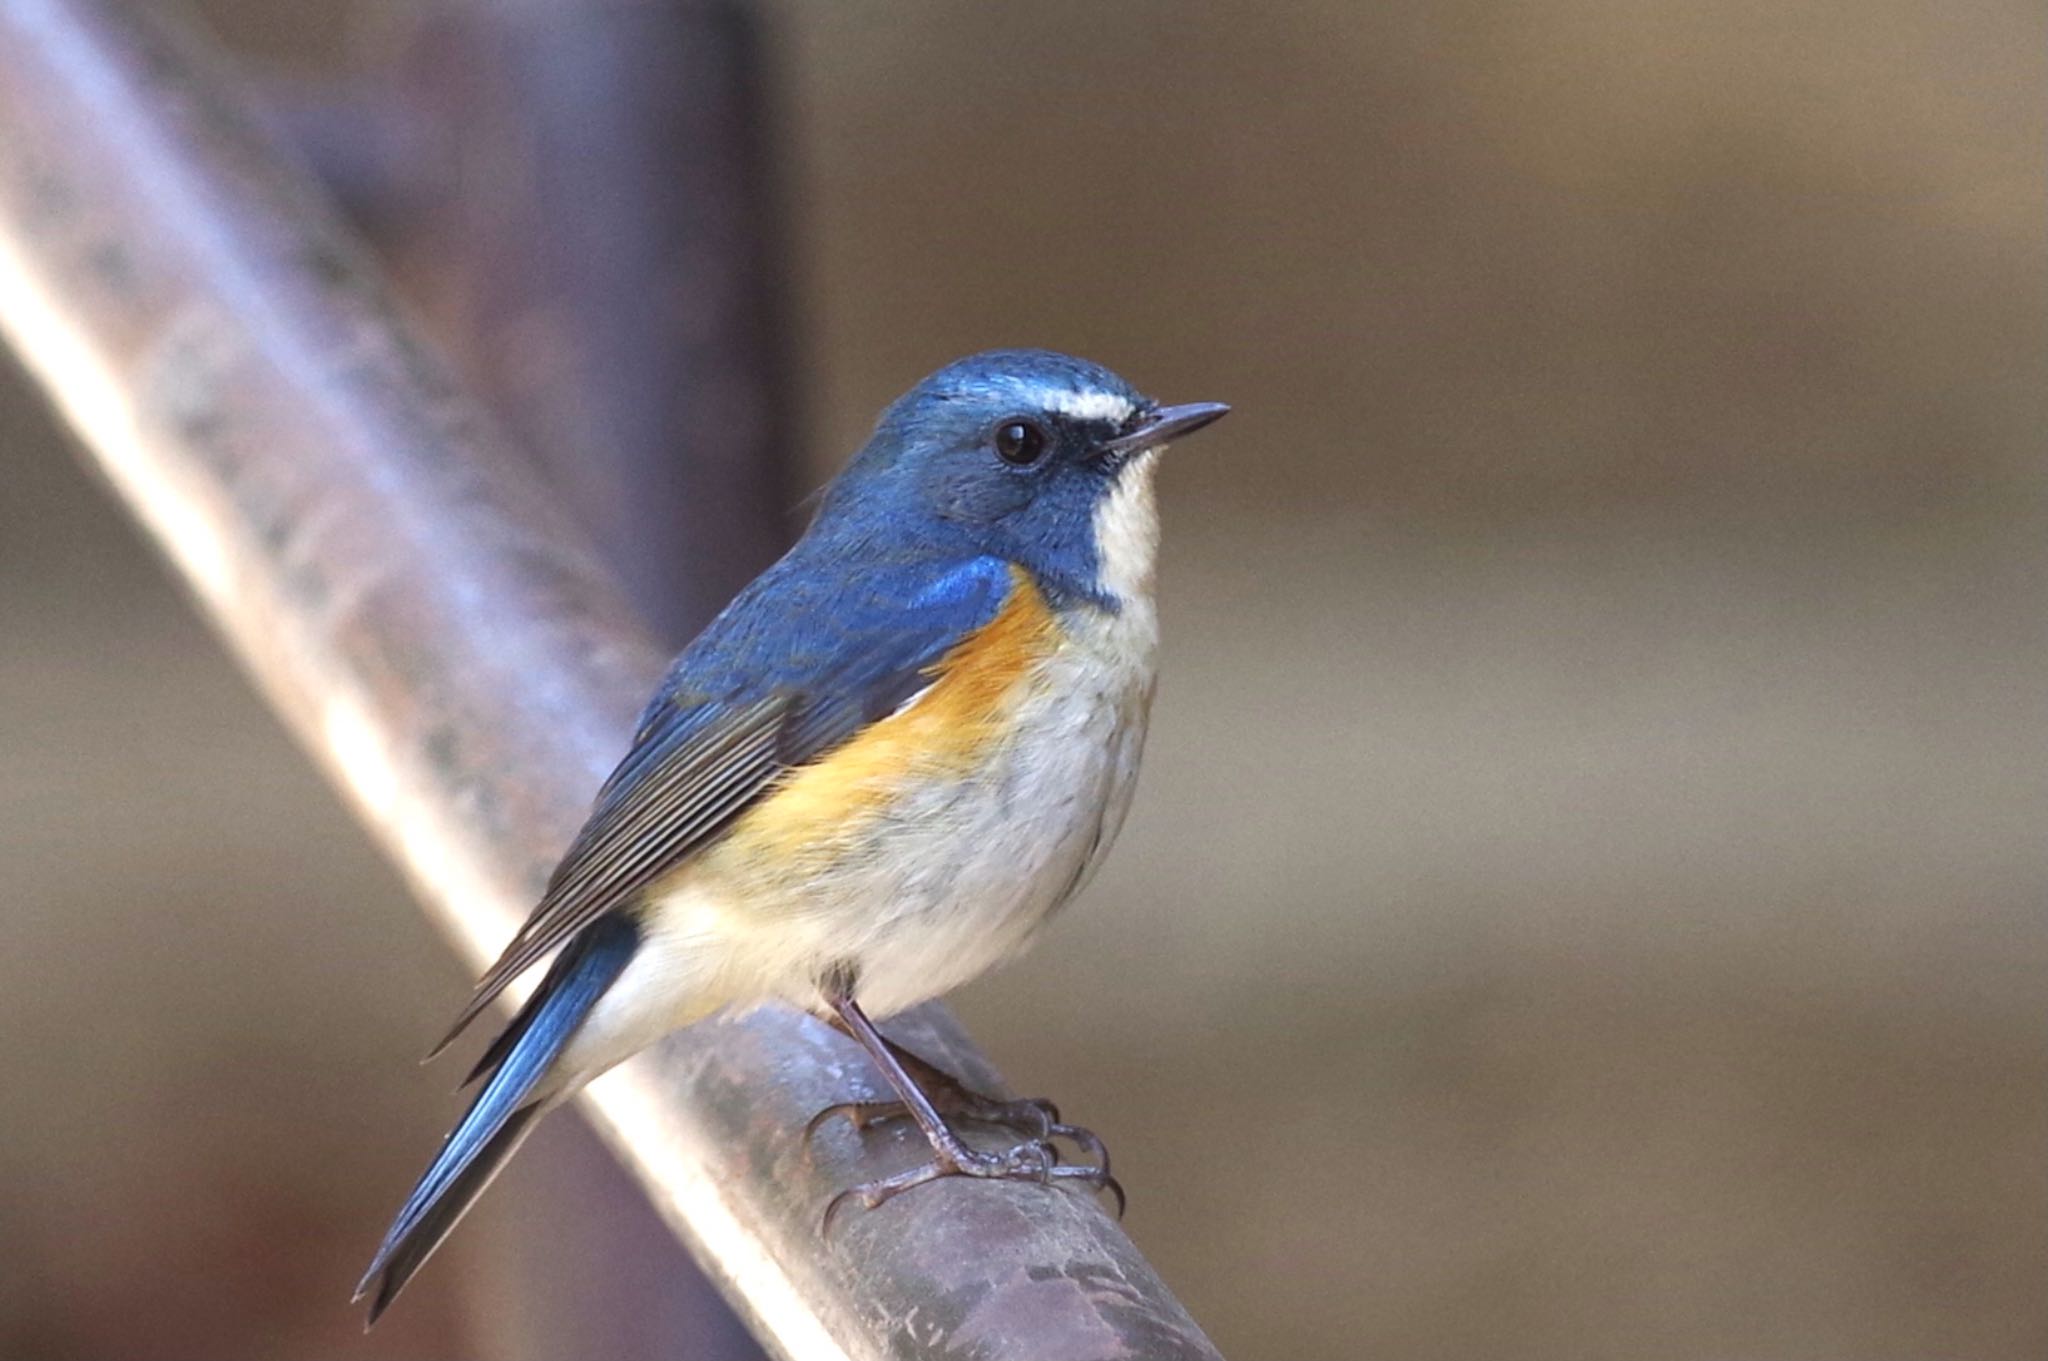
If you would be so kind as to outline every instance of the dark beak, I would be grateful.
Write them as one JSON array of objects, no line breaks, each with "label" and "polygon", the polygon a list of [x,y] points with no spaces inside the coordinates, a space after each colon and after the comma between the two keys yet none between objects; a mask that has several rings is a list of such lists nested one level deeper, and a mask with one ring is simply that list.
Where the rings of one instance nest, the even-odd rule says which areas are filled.
[{"label": "dark beak", "polygon": [[1222,403],[1192,403],[1161,408],[1151,413],[1138,428],[1107,443],[1103,448],[1109,453],[1130,453],[1159,446],[1207,426],[1229,413],[1232,408]]}]

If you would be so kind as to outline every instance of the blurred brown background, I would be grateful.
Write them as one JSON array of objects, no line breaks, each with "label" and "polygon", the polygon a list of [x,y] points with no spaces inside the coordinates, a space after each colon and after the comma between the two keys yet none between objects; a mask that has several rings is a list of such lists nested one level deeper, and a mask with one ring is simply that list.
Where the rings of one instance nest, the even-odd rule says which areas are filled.
[{"label": "blurred brown background", "polygon": [[[2044,53],[2037,5],[1458,3],[1218,5],[783,0],[768,13],[809,481],[824,477],[896,391],[957,352],[1038,343],[1098,357],[1167,399],[1228,399],[1239,414],[1174,457],[1166,480],[1165,671],[1143,790],[1118,855],[1036,956],[955,1001],[1010,1076],[1105,1134],[1134,1197],[1128,1225],[1228,1354],[1241,1358],[2031,1357],[2048,1353],[2048,836],[2044,428]],[[410,1062],[463,994],[461,972],[62,442],[17,371],[0,375],[0,843],[10,903],[0,1000],[0,1353],[22,1357],[516,1355],[490,1275],[551,1193],[537,1146],[379,1332],[363,1340],[345,1294],[385,1218],[453,1113],[445,1075]],[[374,67],[386,16],[370,3],[218,0],[204,9],[236,52],[297,80]]]}]

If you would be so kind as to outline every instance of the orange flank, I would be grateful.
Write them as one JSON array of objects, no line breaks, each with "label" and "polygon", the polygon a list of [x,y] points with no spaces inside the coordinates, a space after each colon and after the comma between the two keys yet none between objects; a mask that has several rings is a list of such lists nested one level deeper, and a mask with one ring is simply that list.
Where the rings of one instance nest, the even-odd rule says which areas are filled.
[{"label": "orange flank", "polygon": [[777,864],[783,874],[809,860],[836,855],[888,809],[907,786],[969,774],[1004,737],[1031,670],[1058,644],[1059,623],[1028,573],[1012,566],[1013,589],[996,616],[964,638],[930,669],[934,682],[908,706],[869,727],[824,758],[790,773],[777,791],[762,800],[734,826],[727,842],[714,853],[718,861],[733,856],[740,865]]}]

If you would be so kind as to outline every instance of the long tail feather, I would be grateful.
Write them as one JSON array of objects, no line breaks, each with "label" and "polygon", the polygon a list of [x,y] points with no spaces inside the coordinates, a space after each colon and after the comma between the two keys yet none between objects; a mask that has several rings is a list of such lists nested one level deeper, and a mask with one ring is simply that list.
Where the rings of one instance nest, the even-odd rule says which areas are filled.
[{"label": "long tail feather", "polygon": [[638,944],[639,930],[630,919],[617,914],[595,922],[566,947],[526,1005],[485,1057],[492,1071],[399,1212],[356,1291],[356,1300],[373,1295],[367,1320],[372,1324],[437,1248],[530,1131],[532,1120],[545,1106],[547,1093],[539,1090],[557,1058],[602,995],[620,976]]},{"label": "long tail feather", "polygon": [[395,1226],[366,1277],[357,1287],[356,1300],[371,1296],[365,1327],[373,1326],[413,1276],[459,1222],[522,1141],[540,1107],[537,1103],[518,1108],[476,1154],[448,1178],[430,1200],[409,1217],[402,1231]]}]

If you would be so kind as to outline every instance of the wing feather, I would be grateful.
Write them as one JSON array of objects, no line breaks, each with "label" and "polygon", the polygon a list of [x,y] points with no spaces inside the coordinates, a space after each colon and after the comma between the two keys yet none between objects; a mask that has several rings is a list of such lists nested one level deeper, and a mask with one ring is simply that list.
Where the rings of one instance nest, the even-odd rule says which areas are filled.
[{"label": "wing feather", "polygon": [[930,685],[934,668],[963,637],[992,618],[1013,583],[1012,568],[985,557],[939,571],[886,573],[862,579],[852,599],[803,603],[813,611],[822,603],[844,630],[823,641],[802,626],[776,627],[791,607],[776,589],[774,570],[735,602],[680,659],[642,721],[632,748],[600,790],[590,817],[552,875],[539,904],[477,986],[434,1054],[447,1046],[511,981],[605,914],[628,904],[710,841],[792,767],[816,759]]},{"label": "wing feather", "polygon": [[736,813],[783,768],[776,751],[788,697],[772,696],[728,711],[686,733],[674,750],[640,765],[633,779],[615,789],[610,782],[596,812],[566,853],[532,915],[485,974],[434,1053],[444,1048],[515,978],[617,904],[628,901]]}]

